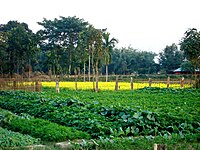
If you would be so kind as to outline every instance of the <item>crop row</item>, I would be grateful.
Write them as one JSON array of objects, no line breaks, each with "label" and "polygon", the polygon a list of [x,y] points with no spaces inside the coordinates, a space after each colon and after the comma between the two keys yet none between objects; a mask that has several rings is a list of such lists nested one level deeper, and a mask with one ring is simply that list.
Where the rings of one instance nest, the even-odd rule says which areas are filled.
[{"label": "crop row", "polygon": [[0,93],[0,107],[10,110],[17,113],[27,113],[36,117],[42,118],[62,125],[74,127],[80,130],[88,132],[92,137],[105,136],[112,136],[116,137],[121,136],[127,136],[134,135],[132,136],[145,135],[161,135],[175,133],[182,134],[195,133],[199,132],[199,123],[189,118],[183,118],[169,114],[159,112],[157,113],[149,111],[141,110],[139,111],[135,109],[126,107],[114,106],[104,106],[96,102],[83,102],[75,99],[64,97],[51,98],[44,95],[38,95],[34,93],[16,92],[12,91],[8,92],[2,91]]},{"label": "crop row", "polygon": [[64,98],[73,99],[77,99],[85,103],[98,103],[98,105],[113,107],[113,106],[118,108],[118,106],[125,108],[132,108],[138,111],[147,110],[163,114],[169,114],[175,117],[180,117],[184,119],[188,119],[194,121],[199,121],[200,119],[199,98],[200,100],[200,90],[192,89],[175,89],[167,88],[163,89],[157,88],[144,88],[139,90],[129,91],[101,91],[97,93],[86,90],[79,90],[79,91],[64,89],[61,90],[61,93],[57,94],[55,93],[55,89],[51,88],[44,88],[41,94],[43,97],[52,99],[56,100],[57,99],[66,99]]},{"label": "crop row", "polygon": [[40,142],[40,140],[32,137],[28,135],[24,135],[20,133],[11,131],[6,129],[4,129],[0,127],[0,148],[7,147],[23,146],[27,146],[35,144],[39,144]]},{"label": "crop row", "polygon": [[31,116],[26,114],[22,114],[19,116],[12,113],[6,110],[4,110],[0,108],[0,118],[1,116],[0,122],[3,127],[13,131],[19,132],[23,134],[27,134],[33,136],[31,137],[39,138],[44,141],[63,141],[68,139],[89,138],[89,134],[88,136],[86,133],[79,131],[76,130],[76,129],[63,126],[59,125],[55,123],[50,122],[46,120],[35,118]]}]

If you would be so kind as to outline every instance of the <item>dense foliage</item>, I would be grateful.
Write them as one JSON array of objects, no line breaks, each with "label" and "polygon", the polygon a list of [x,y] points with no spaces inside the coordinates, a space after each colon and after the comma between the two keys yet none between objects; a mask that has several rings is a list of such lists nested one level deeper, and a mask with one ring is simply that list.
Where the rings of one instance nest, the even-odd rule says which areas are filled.
[{"label": "dense foliage", "polygon": [[[27,77],[28,75],[24,72],[39,71],[55,75],[87,74],[92,74],[98,76],[98,74],[129,74],[133,73],[146,74],[156,73],[160,70],[167,72],[179,68],[183,60],[183,55],[181,51],[179,51],[176,45],[166,46],[159,54],[159,64],[154,62],[157,55],[152,52],[142,51],[129,47],[115,48],[118,41],[116,38],[112,38],[110,33],[105,29],[97,29],[89,23],[82,19],[75,17],[61,17],[50,20],[45,19],[41,22],[37,23],[43,27],[36,34],[31,31],[26,23],[22,23],[15,21],[10,21],[6,24],[0,24],[0,72],[2,76],[11,76],[15,73],[22,74]],[[187,59],[199,67],[199,51],[198,47],[199,43],[199,33],[194,28],[186,32],[181,44],[181,50],[183,50]]]},{"label": "dense foliage", "polygon": [[112,62],[109,66],[109,73],[112,74],[129,74],[133,73],[144,74],[150,74],[158,72],[159,68],[159,65],[155,63],[154,59],[156,55],[155,53],[151,52],[139,51],[139,50],[128,47],[129,48],[125,48],[115,49],[112,54]]},{"label": "dense foliage", "polygon": [[185,33],[184,38],[183,36],[182,40],[180,44],[181,46],[180,48],[184,53],[187,59],[191,61],[194,66],[194,68],[196,68],[200,66],[200,31],[196,31],[198,30],[194,28],[192,29],[188,29]]},{"label": "dense foliage", "polygon": [[161,66],[162,70],[167,72],[168,73],[169,73],[178,68],[179,68],[184,59],[183,52],[177,49],[179,48],[174,44],[170,45],[172,46],[166,46],[166,47],[163,51],[159,53],[159,63]]},{"label": "dense foliage", "polygon": [[89,135],[80,131],[78,131],[75,129],[62,126],[55,123],[52,123],[46,120],[36,118],[32,117],[29,115],[23,114],[20,116],[18,116],[9,112],[5,110],[0,109],[1,117],[1,123],[3,127],[13,131],[19,132],[23,134],[27,134],[33,136],[31,137],[39,138],[44,141],[63,141],[67,139],[89,138]]},{"label": "dense foliage", "polygon": [[9,131],[11,130],[4,129],[0,127],[0,148],[10,147],[23,146],[28,146],[36,144],[40,144],[40,140],[32,137],[28,135],[24,135],[17,132]]},{"label": "dense foliage", "polygon": [[26,71],[26,69],[29,70],[31,66],[35,63],[35,57],[34,57],[37,52],[37,48],[38,40],[37,36],[29,29],[27,24],[25,23],[20,23],[16,21],[10,21],[6,24],[1,24],[0,27],[0,72],[3,73],[12,75],[14,73],[20,73],[20,74]]},{"label": "dense foliage", "polygon": [[182,136],[184,135],[181,136],[177,134],[173,134],[170,136],[158,136],[154,137],[152,136],[148,136],[133,138],[135,137],[121,138],[104,138],[100,137],[100,139],[95,141],[98,145],[91,144],[91,141],[87,142],[88,141],[84,141],[80,144],[75,143],[77,142],[73,142],[71,143],[75,145],[74,147],[77,149],[85,148],[86,149],[100,149],[119,150],[128,150],[132,149],[137,150],[152,150],[155,143],[159,143],[165,145],[167,149],[173,150],[171,149],[182,150],[186,150],[193,149],[197,150],[200,148],[199,139],[199,135],[193,135],[189,134]]},{"label": "dense foliage", "polygon": [[54,122],[62,125],[75,127],[80,130],[88,132],[93,137],[103,136],[106,137],[114,136],[113,137],[125,136],[154,135],[168,135],[175,133],[182,135],[191,133],[191,134],[199,132],[199,112],[198,107],[199,91],[190,89],[186,90],[160,89],[158,88],[147,88],[133,92],[129,91],[125,92],[126,91],[115,93],[117,92],[92,93],[89,91],[64,91],[60,96],[52,94],[52,91],[48,92],[43,92],[42,94],[19,92],[9,91],[11,92],[0,91],[0,107],[10,110],[17,113],[22,113],[22,112]]},{"label": "dense foliage", "polygon": [[195,77],[196,87],[196,88],[200,88],[200,76],[197,76],[196,71],[200,69],[200,31],[196,31],[198,30],[194,28],[192,29],[188,29],[185,33],[184,38],[183,36],[182,40],[180,44],[181,46],[180,48],[184,53],[187,59],[192,63]]}]

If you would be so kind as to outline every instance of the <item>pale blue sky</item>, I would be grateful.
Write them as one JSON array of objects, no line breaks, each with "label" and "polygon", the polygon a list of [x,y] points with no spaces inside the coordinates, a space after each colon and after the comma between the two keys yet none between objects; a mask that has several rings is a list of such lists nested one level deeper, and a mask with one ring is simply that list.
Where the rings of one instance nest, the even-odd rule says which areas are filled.
[{"label": "pale blue sky", "polygon": [[195,28],[200,29],[200,0],[1,0],[0,19],[0,24],[4,24],[11,20],[16,20],[27,23],[31,29],[35,32],[41,28],[36,22],[41,22],[43,18],[52,19],[62,16],[66,17],[71,16],[76,16],[85,20],[92,24],[97,28],[107,28],[111,35],[119,40],[118,47],[126,47],[130,45],[134,48],[147,51],[153,51],[157,53],[164,49],[166,45],[170,45],[174,43],[178,44],[185,32],[189,28]]}]

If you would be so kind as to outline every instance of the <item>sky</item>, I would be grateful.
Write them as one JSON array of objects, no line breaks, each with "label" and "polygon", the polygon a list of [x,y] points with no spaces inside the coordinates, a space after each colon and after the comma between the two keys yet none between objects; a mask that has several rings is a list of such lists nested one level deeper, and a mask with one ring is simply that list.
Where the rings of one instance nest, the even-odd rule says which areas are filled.
[{"label": "sky", "polygon": [[117,48],[130,46],[135,49],[143,51],[151,51],[157,53],[161,52],[167,45],[174,43],[178,45],[186,30],[190,28],[200,29],[200,0],[1,0],[0,15],[0,24],[5,24],[11,20],[16,20],[20,22],[24,22],[28,24],[30,29],[36,32],[42,27],[37,24],[37,22],[42,22],[44,18],[52,20],[55,18],[73,16],[83,19],[91,24],[100,29],[107,28],[107,30],[111,35],[113,37],[119,40]]}]

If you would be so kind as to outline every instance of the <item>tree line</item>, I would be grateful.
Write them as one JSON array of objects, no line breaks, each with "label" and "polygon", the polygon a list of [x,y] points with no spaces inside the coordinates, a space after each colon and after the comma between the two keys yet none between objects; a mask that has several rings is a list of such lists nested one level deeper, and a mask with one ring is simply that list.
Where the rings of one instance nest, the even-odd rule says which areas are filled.
[{"label": "tree line", "polygon": [[[38,71],[46,73],[50,72],[54,75],[66,75],[87,74],[94,78],[96,76],[98,80],[99,74],[105,74],[107,79],[108,74],[130,74],[134,73],[141,74],[151,74],[160,72],[163,73],[170,73],[171,71],[180,67],[191,70],[191,72],[200,67],[200,32],[195,29],[188,29],[185,33],[179,44],[180,44],[180,50],[178,49],[178,45],[174,44],[167,46],[158,54],[152,52],[142,51],[129,47],[115,48],[118,42],[117,38],[112,37],[105,27],[105,29],[97,29],[92,25],[83,19],[75,17],[61,17],[50,20],[44,18],[42,22],[37,23],[43,28],[36,33],[33,33],[26,23],[21,23],[17,21],[10,21],[6,24],[0,24],[0,73],[2,76],[7,75],[11,76],[15,73],[20,74],[30,71]],[[158,62],[155,62],[155,57],[158,57]]]}]

